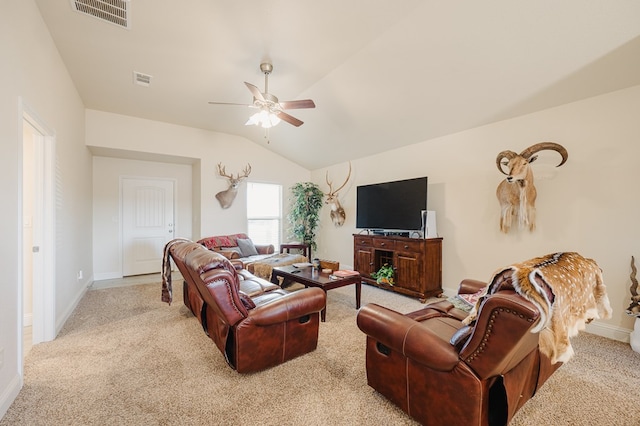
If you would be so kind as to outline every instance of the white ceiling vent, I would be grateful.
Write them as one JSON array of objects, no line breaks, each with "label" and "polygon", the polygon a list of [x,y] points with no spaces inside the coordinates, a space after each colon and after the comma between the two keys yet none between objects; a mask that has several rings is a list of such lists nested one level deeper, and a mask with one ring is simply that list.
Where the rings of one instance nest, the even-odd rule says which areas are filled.
[{"label": "white ceiling vent", "polygon": [[130,0],[70,0],[73,10],[99,19],[126,29],[130,29]]},{"label": "white ceiling vent", "polygon": [[151,75],[145,74],[135,71],[133,73],[133,80],[134,84],[135,84],[147,87],[150,86],[151,81],[152,77]]}]

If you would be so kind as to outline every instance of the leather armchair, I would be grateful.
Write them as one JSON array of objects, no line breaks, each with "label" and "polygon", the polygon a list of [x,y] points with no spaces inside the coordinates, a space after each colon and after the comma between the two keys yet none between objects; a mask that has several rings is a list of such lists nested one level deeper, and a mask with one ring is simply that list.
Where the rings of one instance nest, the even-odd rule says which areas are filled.
[{"label": "leather armchair", "polygon": [[[464,327],[462,321],[468,313],[456,308],[448,301],[437,302],[417,311],[404,315],[375,304],[366,305],[358,312],[357,325],[367,335],[366,352],[367,383],[423,425],[506,425],[516,412],[561,364],[551,365],[549,359],[538,350],[538,334],[529,332],[538,321],[540,315],[536,307],[504,285],[500,290],[484,298],[475,323]],[[475,292],[486,284],[475,280],[463,280],[459,292]]]},{"label": "leather armchair", "polygon": [[279,287],[244,270],[238,271],[230,261],[220,254],[209,250],[197,243],[173,240],[165,248],[165,262],[164,269],[168,282],[163,284],[163,298],[170,303],[171,286],[170,275],[166,271],[169,256],[183,275],[184,303],[199,320],[205,332],[214,342],[230,366],[240,373],[254,372],[274,366],[316,349],[319,329],[319,312],[325,307],[326,295],[321,289],[311,288],[289,293]]}]

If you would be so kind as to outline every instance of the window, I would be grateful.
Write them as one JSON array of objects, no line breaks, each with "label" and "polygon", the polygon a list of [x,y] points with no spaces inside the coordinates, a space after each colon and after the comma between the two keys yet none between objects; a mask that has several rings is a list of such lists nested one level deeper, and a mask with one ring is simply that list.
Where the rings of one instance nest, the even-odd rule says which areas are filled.
[{"label": "window", "polygon": [[282,204],[282,185],[247,182],[247,205],[248,235],[255,244],[272,244],[278,249],[281,240]]}]

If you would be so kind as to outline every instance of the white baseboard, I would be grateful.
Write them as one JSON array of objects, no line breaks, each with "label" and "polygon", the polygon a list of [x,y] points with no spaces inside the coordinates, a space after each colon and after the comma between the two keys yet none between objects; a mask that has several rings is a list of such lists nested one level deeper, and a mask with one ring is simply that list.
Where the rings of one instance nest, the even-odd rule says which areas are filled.
[{"label": "white baseboard", "polygon": [[84,296],[88,289],[88,287],[92,282],[92,280],[86,280],[80,288],[80,290],[71,304],[69,304],[63,313],[62,317],[59,317],[56,323],[56,337],[68,319],[76,308],[80,301]]},{"label": "white baseboard", "polygon": [[9,382],[7,387],[4,390],[0,396],[0,419],[2,419],[10,407],[17,397],[22,387],[22,380],[19,375],[15,375]]},{"label": "white baseboard", "polygon": [[95,273],[93,276],[93,281],[107,280],[112,279],[118,279],[123,278],[122,273],[118,272],[109,272],[105,273]]},{"label": "white baseboard", "polygon": [[629,343],[630,339],[630,334],[632,330],[620,327],[611,326],[600,322],[596,320],[591,323],[586,325],[585,331],[589,333],[614,340],[620,341],[625,343]]},{"label": "white baseboard", "polygon": [[25,313],[23,317],[23,326],[25,327],[32,326],[33,324],[33,314],[31,313]]}]

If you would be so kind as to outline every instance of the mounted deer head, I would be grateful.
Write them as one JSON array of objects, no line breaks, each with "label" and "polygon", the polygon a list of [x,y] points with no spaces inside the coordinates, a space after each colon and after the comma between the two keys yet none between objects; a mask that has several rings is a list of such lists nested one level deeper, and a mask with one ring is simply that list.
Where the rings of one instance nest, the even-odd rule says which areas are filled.
[{"label": "mounted deer head", "polygon": [[219,192],[215,195],[223,209],[226,209],[231,206],[237,194],[237,189],[242,180],[248,177],[251,171],[251,167],[249,163],[242,172],[242,174],[238,173],[237,177],[234,178],[233,174],[230,175],[226,174],[225,168],[220,162],[218,165],[218,172],[220,176],[228,178],[229,186],[227,190]]},{"label": "mounted deer head", "polygon": [[349,161],[349,170],[348,175],[343,184],[338,188],[334,190],[332,188],[332,184],[329,180],[327,170],[326,177],[326,181],[329,187],[329,192],[325,193],[326,197],[325,203],[331,207],[330,215],[333,223],[336,227],[340,227],[344,224],[346,216],[345,212],[338,199],[338,192],[346,185],[349,180],[351,172],[351,164]]}]

